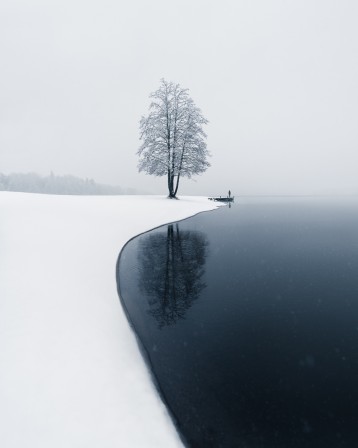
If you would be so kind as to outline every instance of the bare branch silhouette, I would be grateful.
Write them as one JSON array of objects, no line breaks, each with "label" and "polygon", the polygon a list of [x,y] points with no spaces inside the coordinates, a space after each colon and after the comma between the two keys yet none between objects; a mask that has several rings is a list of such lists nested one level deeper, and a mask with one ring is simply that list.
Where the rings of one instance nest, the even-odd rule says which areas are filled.
[{"label": "bare branch silhouette", "polygon": [[140,289],[148,298],[149,309],[148,313],[156,319],[160,328],[174,324],[180,319],[184,319],[187,311],[206,286],[202,279],[205,271],[205,264],[208,242],[204,234],[196,231],[180,231],[178,224],[169,224],[165,232],[160,232],[146,235],[140,243],[138,258],[140,278]]}]

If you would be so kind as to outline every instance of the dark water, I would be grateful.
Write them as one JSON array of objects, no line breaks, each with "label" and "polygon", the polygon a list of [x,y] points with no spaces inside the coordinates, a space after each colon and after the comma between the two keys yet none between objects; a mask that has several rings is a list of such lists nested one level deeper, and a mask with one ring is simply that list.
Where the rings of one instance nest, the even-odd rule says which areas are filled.
[{"label": "dark water", "polygon": [[118,280],[122,298],[129,317],[142,343],[162,395],[168,406],[187,445],[192,447],[315,448],[358,447],[358,202],[310,199],[251,200],[245,199],[233,206],[202,214],[179,223],[162,227],[132,240],[124,250],[118,265]]}]

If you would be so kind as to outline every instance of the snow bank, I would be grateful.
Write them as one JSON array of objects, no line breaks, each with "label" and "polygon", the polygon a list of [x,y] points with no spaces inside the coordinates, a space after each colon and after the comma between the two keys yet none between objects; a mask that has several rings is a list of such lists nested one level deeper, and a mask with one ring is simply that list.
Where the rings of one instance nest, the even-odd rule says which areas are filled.
[{"label": "snow bank", "polygon": [[187,197],[177,201],[155,196],[87,197],[55,196],[0,192],[0,365],[0,443],[2,447],[50,448],[171,447],[182,446],[163,405],[156,393],[123,312],[117,295],[115,269],[118,254],[125,243],[133,236],[161,224],[181,219],[217,206],[205,198]]}]

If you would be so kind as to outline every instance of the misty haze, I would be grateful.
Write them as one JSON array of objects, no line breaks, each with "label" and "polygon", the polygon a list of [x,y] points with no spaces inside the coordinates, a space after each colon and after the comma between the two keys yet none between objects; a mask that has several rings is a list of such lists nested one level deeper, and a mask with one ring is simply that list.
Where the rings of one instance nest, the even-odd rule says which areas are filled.
[{"label": "misty haze", "polygon": [[106,195],[129,194],[135,194],[140,192],[134,189],[125,189],[118,186],[111,186],[97,183],[92,179],[81,179],[77,177],[68,175],[62,176],[58,176],[51,172],[50,176],[40,176],[35,173],[12,173],[9,175],[0,174],[0,191],[28,192],[33,193],[58,194],[67,194],[72,195],[76,194],[83,195]]},{"label": "misty haze", "polygon": [[358,119],[358,66],[356,46],[358,4],[353,0],[339,2],[328,0],[289,2],[278,0],[248,2],[228,0],[222,2],[185,0],[179,5],[165,0],[100,3],[96,1],[17,1],[3,0],[0,9],[0,49],[2,65],[0,133],[1,171],[5,174],[16,172],[36,172],[44,176],[53,171],[60,176],[70,174],[83,178],[93,178],[99,183],[135,188],[161,194],[165,192],[162,180],[138,174],[136,152],[140,145],[138,127],[140,118],[147,110],[149,92],[155,91],[162,76],[189,88],[191,96],[208,118],[208,149],[212,154],[211,169],[193,181],[183,181],[181,194],[215,195],[230,189],[237,194],[357,194],[358,182],[356,174],[358,137],[356,130]]},{"label": "misty haze", "polygon": [[304,0],[293,2],[282,0],[182,0],[120,1],[109,0],[2,0],[0,7],[0,236],[1,258],[0,281],[0,447],[59,448],[182,448],[354,448],[358,446],[358,332],[358,131],[358,1]]}]

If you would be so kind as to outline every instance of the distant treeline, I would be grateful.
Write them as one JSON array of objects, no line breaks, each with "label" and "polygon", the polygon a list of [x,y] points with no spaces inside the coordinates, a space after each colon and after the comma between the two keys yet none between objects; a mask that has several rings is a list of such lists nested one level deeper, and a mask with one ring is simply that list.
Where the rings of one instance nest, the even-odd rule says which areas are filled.
[{"label": "distant treeline", "polygon": [[0,191],[30,192],[33,193],[58,194],[79,195],[107,195],[130,194],[137,194],[136,190],[132,189],[125,189],[120,187],[101,184],[96,183],[93,179],[82,179],[71,175],[57,176],[52,173],[48,176],[43,177],[35,173],[14,173],[7,175],[0,173]]}]

